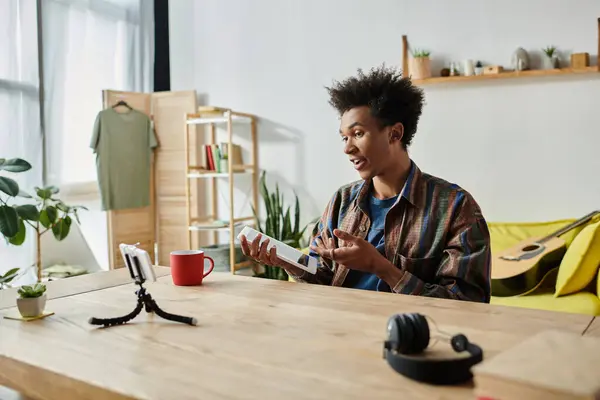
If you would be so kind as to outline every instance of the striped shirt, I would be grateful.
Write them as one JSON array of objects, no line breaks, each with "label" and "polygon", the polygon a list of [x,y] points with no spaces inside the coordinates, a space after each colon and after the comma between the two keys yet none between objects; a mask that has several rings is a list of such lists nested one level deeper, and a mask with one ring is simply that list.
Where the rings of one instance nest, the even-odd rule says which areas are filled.
[{"label": "striped shirt", "polygon": [[[420,171],[413,161],[412,166],[402,191],[386,216],[385,227],[385,257],[404,272],[401,278],[391,287],[386,284],[383,290],[397,293],[489,303],[491,287],[490,278],[491,254],[490,239],[487,224],[477,203],[467,191],[454,184]],[[365,239],[371,224],[367,210],[372,180],[361,180],[341,187],[333,196],[311,234],[311,242],[314,246],[318,237],[325,241],[333,237],[337,247],[344,247],[344,241],[331,234],[336,228]],[[319,259],[319,266],[315,275],[305,272],[299,276],[294,276],[296,281],[342,287],[349,271],[344,265],[334,265],[311,250],[311,255]]]}]

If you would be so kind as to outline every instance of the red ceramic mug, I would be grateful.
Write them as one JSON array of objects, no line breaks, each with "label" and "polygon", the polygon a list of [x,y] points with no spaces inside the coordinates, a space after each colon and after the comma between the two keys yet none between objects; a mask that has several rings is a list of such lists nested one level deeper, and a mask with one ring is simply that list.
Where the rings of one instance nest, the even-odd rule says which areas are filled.
[{"label": "red ceramic mug", "polygon": [[[214,268],[214,260],[208,256],[204,256],[204,251],[200,250],[178,250],[170,252],[170,264],[172,280],[175,285],[182,286],[186,286],[201,285],[204,278],[212,272]],[[205,260],[210,261],[210,266],[208,271],[204,273],[205,265]]]}]

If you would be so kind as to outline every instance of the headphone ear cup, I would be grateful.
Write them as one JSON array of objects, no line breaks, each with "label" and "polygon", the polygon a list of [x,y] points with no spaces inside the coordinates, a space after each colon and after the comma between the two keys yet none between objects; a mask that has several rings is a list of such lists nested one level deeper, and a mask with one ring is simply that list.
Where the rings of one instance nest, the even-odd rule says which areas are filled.
[{"label": "headphone ear cup", "polygon": [[455,352],[461,352],[467,350],[467,348],[469,344],[468,340],[466,336],[462,334],[457,334],[451,338],[451,345]]},{"label": "headphone ear cup", "polygon": [[426,318],[422,315],[418,313],[411,313],[406,316],[411,320],[411,325],[413,329],[414,334],[413,338],[413,342],[411,346],[411,353],[414,354],[423,352],[427,347],[429,343],[430,337],[430,332],[428,324]]}]

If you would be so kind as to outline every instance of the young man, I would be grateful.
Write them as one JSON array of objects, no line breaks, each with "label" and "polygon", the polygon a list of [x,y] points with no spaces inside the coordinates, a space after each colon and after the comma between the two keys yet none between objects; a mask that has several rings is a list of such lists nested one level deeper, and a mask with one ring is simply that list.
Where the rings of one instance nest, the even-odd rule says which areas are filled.
[{"label": "young man", "polygon": [[479,302],[490,302],[490,238],[486,222],[477,203],[467,191],[454,184],[422,172],[410,158],[407,150],[416,132],[424,101],[423,92],[391,68],[379,67],[366,74],[359,70],[358,75],[337,83],[328,90],[331,104],[341,116],[340,133],[350,163],[360,176],[361,180],[343,186],[334,194],[311,235],[311,254],[321,259],[318,271],[314,276],[276,258],[276,249],[266,250],[267,241],[260,246],[258,237],[252,244],[242,237],[242,252],[264,264],[280,266],[298,281],[319,284]]}]

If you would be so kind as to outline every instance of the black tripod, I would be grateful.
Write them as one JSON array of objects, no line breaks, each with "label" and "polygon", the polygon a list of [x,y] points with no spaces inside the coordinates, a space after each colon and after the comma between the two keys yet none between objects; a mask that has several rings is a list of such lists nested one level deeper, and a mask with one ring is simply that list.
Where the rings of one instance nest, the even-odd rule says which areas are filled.
[{"label": "black tripod", "polygon": [[[150,313],[154,312],[160,317],[170,321],[179,322],[195,326],[197,325],[197,319],[168,313],[161,309],[156,302],[142,285],[145,281],[145,276],[141,267],[139,258],[135,255],[131,257],[129,254],[124,254],[127,267],[129,268],[130,274],[140,288],[136,291],[137,299],[137,305],[133,311],[125,316],[112,318],[98,318],[92,317],[87,321],[93,325],[113,326],[127,323],[133,319],[145,308],[146,312]],[[131,262],[133,258],[133,263]]]},{"label": "black tripod", "polygon": [[142,285],[143,284],[139,283],[140,289],[136,291],[137,297],[137,305],[132,312],[122,317],[106,318],[99,318],[91,317],[88,322],[93,325],[99,325],[110,326],[124,324],[135,318],[141,312],[143,307],[149,313],[155,312],[159,316],[167,320],[184,323],[195,326],[197,322],[196,318],[182,316],[173,314],[166,312],[159,307],[155,301]]}]

